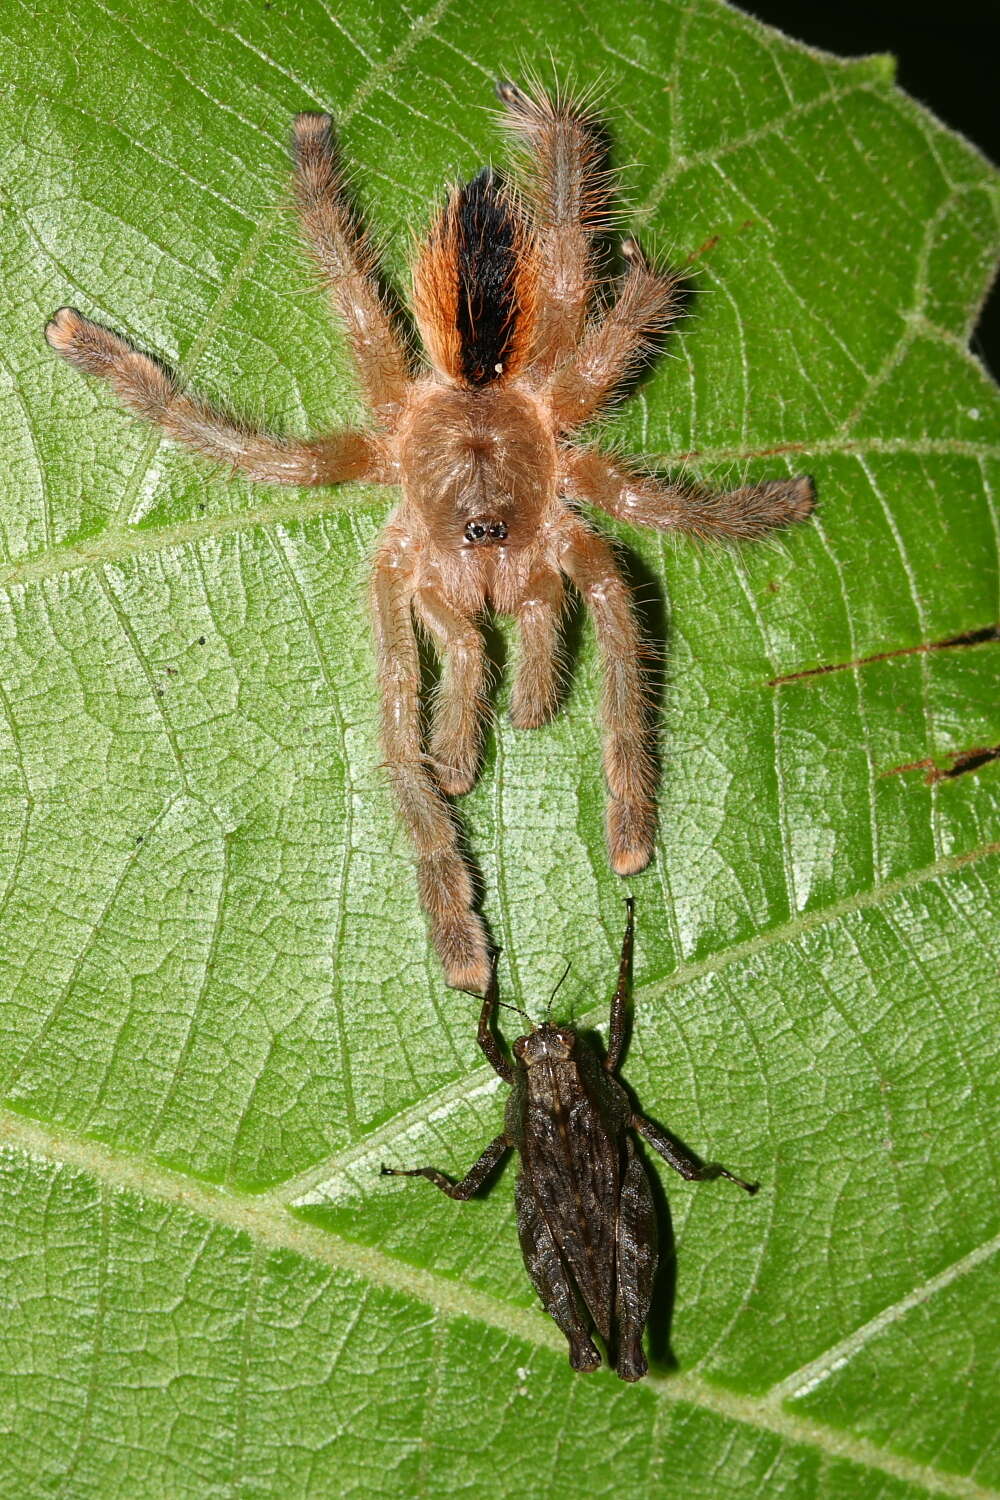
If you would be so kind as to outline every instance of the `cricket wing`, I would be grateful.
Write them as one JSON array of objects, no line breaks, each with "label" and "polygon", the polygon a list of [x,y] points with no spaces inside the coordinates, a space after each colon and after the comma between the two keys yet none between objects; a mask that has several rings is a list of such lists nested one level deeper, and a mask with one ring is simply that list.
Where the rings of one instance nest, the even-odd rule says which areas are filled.
[{"label": "cricket wing", "polygon": [[526,1269],[546,1311],[564,1333],[570,1345],[570,1363],[577,1371],[589,1371],[600,1366],[600,1356],[590,1337],[590,1327],[577,1290],[567,1271],[551,1232],[523,1174],[517,1181],[516,1202],[519,1238]]},{"label": "cricket wing", "polygon": [[610,1131],[598,1105],[576,1079],[576,1087],[561,1089],[558,1078],[543,1100],[528,1096],[526,1129],[521,1149],[522,1172],[535,1204],[545,1220],[565,1268],[575,1284],[599,1332],[607,1340],[611,1335],[616,1285],[616,1249],[621,1169],[621,1143]]}]

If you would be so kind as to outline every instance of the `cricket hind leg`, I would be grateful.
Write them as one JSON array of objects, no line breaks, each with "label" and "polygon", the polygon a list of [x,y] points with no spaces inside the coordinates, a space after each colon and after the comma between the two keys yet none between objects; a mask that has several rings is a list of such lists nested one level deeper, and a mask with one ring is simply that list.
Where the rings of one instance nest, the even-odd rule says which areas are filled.
[{"label": "cricket hind leg", "polygon": [[570,1346],[569,1361],[573,1369],[579,1372],[589,1372],[600,1367],[601,1357],[590,1335],[590,1329],[583,1313],[579,1296],[562,1262],[558,1248],[547,1223],[523,1177],[517,1183],[516,1202],[519,1238],[526,1269],[546,1311],[565,1335]]},{"label": "cricket hind leg", "polygon": [[651,1303],[658,1258],[656,1214],[649,1182],[644,1166],[629,1144],[628,1160],[622,1180],[617,1231],[616,1370],[621,1379],[631,1382],[639,1380],[646,1374],[648,1366],[642,1347],[642,1338]]}]

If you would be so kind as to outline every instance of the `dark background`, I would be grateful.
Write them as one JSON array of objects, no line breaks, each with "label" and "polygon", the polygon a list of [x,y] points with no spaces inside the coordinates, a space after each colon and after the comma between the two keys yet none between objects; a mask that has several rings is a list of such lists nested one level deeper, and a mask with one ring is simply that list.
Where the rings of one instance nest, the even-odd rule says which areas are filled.
[{"label": "dark background", "polygon": [[[841,0],[841,4],[823,0],[737,0],[743,8],[797,40],[842,56],[890,52],[897,58],[897,82],[902,89],[928,107],[944,123],[969,138],[992,162],[1000,164],[1000,0],[945,0],[933,7],[918,0]],[[995,285],[971,345],[995,376],[1000,376],[1000,290]]]}]

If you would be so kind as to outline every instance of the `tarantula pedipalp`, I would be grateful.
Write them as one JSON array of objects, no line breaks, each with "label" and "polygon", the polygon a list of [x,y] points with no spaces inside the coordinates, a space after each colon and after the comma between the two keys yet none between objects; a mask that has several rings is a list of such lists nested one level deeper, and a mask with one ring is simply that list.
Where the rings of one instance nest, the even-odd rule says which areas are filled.
[{"label": "tarantula pedipalp", "polygon": [[[780,479],[717,496],[631,468],[589,446],[570,446],[571,433],[601,410],[674,315],[676,280],[650,267],[630,238],[622,247],[627,266],[614,300],[588,320],[597,278],[595,238],[608,224],[610,186],[596,118],[582,105],[498,84],[505,122],[520,140],[526,173],[523,199],[492,170],[453,190],[414,265],[413,309],[430,365],[416,369],[379,287],[375,254],[348,201],[328,116],[308,112],[297,117],[294,136],[295,194],[304,236],[343,320],[376,426],[300,440],[272,437],[185,392],[162,366],[72,308],[61,308],[45,330],[50,345],[81,370],[106,379],[126,406],[184,443],[265,483],[320,486],[359,480],[402,487],[402,501],[387,523],[374,563],[372,598],[382,705],[382,740],[399,810],[416,846],[421,897],[449,984],[483,993],[490,979],[489,947],[447,796],[469,790],[476,776],[485,698],[486,652],[476,618],[487,605],[516,618],[521,640],[511,707],[514,725],[534,728],[552,717],[558,702],[558,644],[566,578],[577,588],[594,621],[603,671],[604,766],[608,785],[607,835],[612,866],[622,876],[642,870],[652,855],[655,779],[637,628],[629,594],[607,542],[584,522],[572,502],[583,501],[636,524],[726,538],[751,538],[809,514],[813,490],[809,478]],[[431,636],[444,661],[427,749],[422,740],[417,623]]]}]

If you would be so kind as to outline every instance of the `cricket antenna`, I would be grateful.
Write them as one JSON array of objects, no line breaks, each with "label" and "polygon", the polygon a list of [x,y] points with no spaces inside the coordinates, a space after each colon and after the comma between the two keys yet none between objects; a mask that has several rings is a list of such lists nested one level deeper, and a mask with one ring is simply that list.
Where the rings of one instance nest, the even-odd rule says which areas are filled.
[{"label": "cricket antenna", "polygon": [[493,952],[491,962],[491,974],[488,995],[492,994],[496,995],[496,1004],[500,1007],[508,1009],[522,1016],[528,1023],[532,1030],[536,1029],[535,1024],[525,1010],[508,1002],[502,1001],[496,993],[498,989],[498,965],[502,949],[496,948]]},{"label": "cricket antenna", "polygon": [[545,1010],[545,1015],[546,1023],[555,996],[561,986],[569,973],[571,968],[571,961],[568,961],[565,969],[550,995]]},{"label": "cricket antenna", "polygon": [[520,1015],[526,1020],[533,1032],[536,1028],[535,1024],[527,1012],[521,1008],[507,1002],[501,1001],[496,1002],[502,1007],[510,1010]]}]

